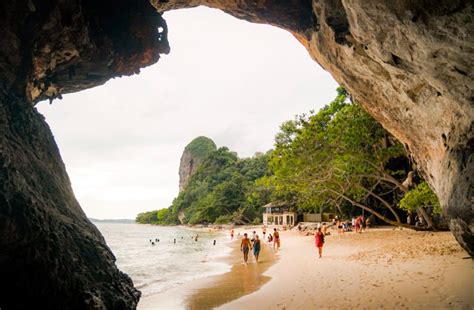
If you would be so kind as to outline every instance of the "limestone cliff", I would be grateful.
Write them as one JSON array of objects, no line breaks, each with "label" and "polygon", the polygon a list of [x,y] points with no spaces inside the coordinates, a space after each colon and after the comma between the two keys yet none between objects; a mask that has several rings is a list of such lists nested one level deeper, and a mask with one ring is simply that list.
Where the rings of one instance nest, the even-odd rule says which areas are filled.
[{"label": "limestone cliff", "polygon": [[181,191],[185,188],[189,181],[191,177],[197,169],[202,162],[204,158],[208,156],[211,152],[217,150],[215,143],[211,139],[201,136],[196,138],[188,144],[185,148],[181,157],[179,169],[179,190]]},{"label": "limestone cliff", "polygon": [[438,196],[454,234],[461,245],[474,257],[474,212],[473,208],[474,142],[474,33],[473,2],[468,0],[292,0],[282,1],[256,0],[152,0],[153,9],[147,0],[77,0],[59,1],[20,0],[0,1],[0,308],[108,309],[127,309],[136,307],[139,294],[128,277],[116,269],[113,256],[100,234],[86,218],[75,199],[56,145],[45,121],[33,107],[34,103],[45,98],[61,98],[61,94],[78,91],[105,83],[110,78],[138,73],[141,68],[158,61],[160,53],[169,52],[166,23],[158,12],[179,8],[207,5],[252,22],[271,24],[290,31],[307,49],[312,58],[332,74],[377,120],[406,146],[421,172]]}]

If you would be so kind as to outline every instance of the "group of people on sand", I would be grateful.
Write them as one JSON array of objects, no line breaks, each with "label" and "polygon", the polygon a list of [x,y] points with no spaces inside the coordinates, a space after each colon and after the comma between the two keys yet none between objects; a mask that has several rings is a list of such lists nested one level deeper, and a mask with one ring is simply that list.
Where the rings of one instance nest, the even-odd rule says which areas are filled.
[{"label": "group of people on sand", "polygon": [[[253,254],[255,258],[256,262],[258,262],[260,252],[262,248],[262,242],[258,234],[254,230],[252,233],[252,238],[250,239],[247,233],[244,233],[242,239],[241,237],[241,242],[240,249],[243,253],[244,261],[247,265],[248,261],[248,255],[251,250],[253,250]],[[278,230],[274,228],[273,236],[269,233],[268,238],[269,242],[273,242],[273,246],[277,251],[280,247],[280,236]],[[265,240],[266,232],[266,227],[263,225],[262,230],[263,240]],[[230,233],[231,239],[232,241],[234,237],[234,230],[232,229]],[[240,233],[238,235],[240,238]]]},{"label": "group of people on sand", "polygon": [[255,236],[253,239],[249,239],[247,233],[244,233],[243,237],[241,241],[241,245],[240,247],[244,257],[244,261],[247,265],[249,251],[253,249],[253,253],[255,257],[256,262],[258,262],[258,260],[261,248],[261,243],[258,235],[255,234]]},{"label": "group of people on sand", "polygon": [[335,227],[340,235],[344,235],[345,232],[355,231],[353,232],[357,233],[362,233],[363,230],[368,230],[370,226],[370,217],[366,219],[365,219],[363,215],[361,215],[357,217],[353,217],[351,222],[347,221],[342,221],[337,218],[333,219],[333,223],[334,227]]}]

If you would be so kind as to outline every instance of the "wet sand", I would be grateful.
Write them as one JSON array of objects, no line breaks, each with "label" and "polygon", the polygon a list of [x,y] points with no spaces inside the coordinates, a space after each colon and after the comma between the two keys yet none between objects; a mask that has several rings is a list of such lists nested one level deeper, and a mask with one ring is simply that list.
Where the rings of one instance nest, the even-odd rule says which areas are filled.
[{"label": "wet sand", "polygon": [[389,228],[380,228],[359,234],[347,233],[342,236],[332,231],[332,236],[327,236],[322,259],[318,259],[313,236],[303,236],[296,231],[281,231],[282,247],[276,256],[265,257],[265,254],[274,254],[273,249],[266,247],[262,252],[262,262],[257,265],[252,260],[248,266],[242,264],[242,255],[238,248],[234,248],[231,256],[232,270],[225,274],[200,280],[140,301],[139,309],[256,309],[351,309],[355,308],[370,309],[474,309],[474,263],[460,247],[449,232],[419,232]]},{"label": "wet sand", "polygon": [[301,236],[295,232],[283,232],[280,260],[264,274],[273,279],[256,292],[224,305],[218,309],[474,309],[474,263],[460,247],[450,232],[441,232],[435,233],[385,228],[372,230],[361,234],[347,233],[343,236],[335,235],[327,236],[322,259],[318,259],[313,236]]},{"label": "wet sand", "polygon": [[[197,280],[165,292],[142,299],[139,304],[139,309],[212,309],[253,292],[257,290],[272,278],[262,275],[276,260],[276,253],[270,246],[263,242],[258,263],[256,262],[252,251],[249,254],[248,265],[243,262],[243,255],[240,249],[240,240],[236,239],[232,243],[232,250],[229,256],[224,260],[232,266],[230,271],[221,275],[213,276]],[[236,229],[236,234],[244,229]]]},{"label": "wet sand", "polygon": [[222,275],[212,277],[208,283],[211,285],[200,285],[186,300],[185,304],[187,309],[212,309],[216,307],[258,290],[259,288],[270,280],[270,277],[262,275],[276,260],[275,252],[269,246],[264,245],[259,258],[259,262],[256,263],[252,253],[249,253],[249,260],[248,264],[243,263],[243,255],[239,247],[239,242],[235,242],[236,247],[234,247],[231,256],[233,266],[231,271]]}]

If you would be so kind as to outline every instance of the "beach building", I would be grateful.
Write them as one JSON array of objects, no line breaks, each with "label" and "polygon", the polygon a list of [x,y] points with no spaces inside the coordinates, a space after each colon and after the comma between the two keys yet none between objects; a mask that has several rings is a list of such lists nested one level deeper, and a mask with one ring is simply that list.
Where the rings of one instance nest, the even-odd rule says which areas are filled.
[{"label": "beach building", "polygon": [[263,225],[271,225],[294,226],[296,223],[297,216],[296,212],[292,211],[290,206],[284,203],[276,204],[270,203],[262,207],[262,208],[266,209],[263,214]]}]

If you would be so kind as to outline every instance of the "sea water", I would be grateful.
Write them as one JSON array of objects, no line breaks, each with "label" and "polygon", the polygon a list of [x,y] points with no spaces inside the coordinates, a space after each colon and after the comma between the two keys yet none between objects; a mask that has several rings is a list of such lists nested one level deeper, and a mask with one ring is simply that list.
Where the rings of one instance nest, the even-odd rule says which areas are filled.
[{"label": "sea water", "polygon": [[[231,250],[228,244],[228,240],[222,232],[211,232],[178,227],[168,227],[130,223],[131,224],[116,223],[94,222],[104,237],[108,245],[117,259],[116,263],[119,269],[129,275],[133,280],[135,287],[139,289],[144,297],[162,292],[198,278],[224,273],[230,270],[230,265],[220,258],[226,256]],[[194,240],[198,233],[198,241]],[[212,244],[216,239],[216,245]],[[156,244],[151,244],[150,240]]]}]

